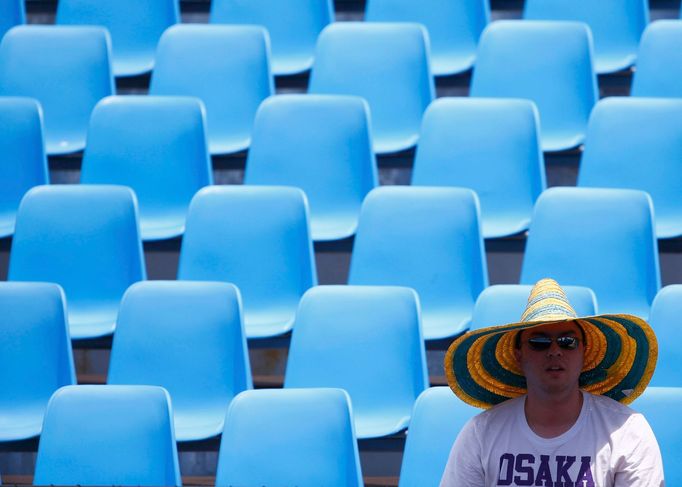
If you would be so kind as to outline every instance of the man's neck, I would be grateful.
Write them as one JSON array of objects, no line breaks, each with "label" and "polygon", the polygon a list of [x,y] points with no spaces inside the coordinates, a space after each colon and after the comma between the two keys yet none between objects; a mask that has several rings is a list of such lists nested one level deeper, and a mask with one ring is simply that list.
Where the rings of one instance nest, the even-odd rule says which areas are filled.
[{"label": "man's neck", "polygon": [[574,390],[562,396],[548,396],[541,394],[534,394],[529,391],[525,401],[524,411],[527,422],[532,431],[542,438],[551,438],[559,436],[569,430],[576,422],[581,412],[583,401],[583,396],[580,390]]}]

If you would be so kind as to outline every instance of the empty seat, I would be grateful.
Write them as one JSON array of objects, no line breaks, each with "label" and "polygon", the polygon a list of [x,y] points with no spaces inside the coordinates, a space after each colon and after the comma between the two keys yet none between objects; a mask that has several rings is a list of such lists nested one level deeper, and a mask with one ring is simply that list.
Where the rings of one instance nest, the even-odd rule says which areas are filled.
[{"label": "empty seat", "polygon": [[247,2],[239,0],[214,0],[211,5],[210,22],[215,23],[262,25],[268,30],[271,42],[272,56],[272,70],[275,75],[291,75],[309,70],[313,62],[314,50],[318,35],[325,26],[334,21],[334,8],[331,0],[251,0]]},{"label": "empty seat", "polygon": [[651,199],[644,191],[588,188],[550,188],[541,195],[537,202],[529,230],[521,274],[521,284],[531,284],[549,275],[564,285],[577,285],[589,287],[595,292],[600,313],[627,313],[647,319],[651,303],[660,287],[660,273]]},{"label": "empty seat", "polygon": [[107,383],[112,384],[160,385],[170,393],[175,421],[175,434],[178,441],[199,440],[219,435],[222,431],[227,405],[236,394],[252,387],[249,361],[241,314],[241,301],[238,290],[232,284],[215,282],[148,281],[137,283],[130,287],[122,299],[112,349]]},{"label": "empty seat", "polygon": [[477,97],[527,98],[535,102],[539,110],[540,118],[542,149],[546,151],[555,151],[575,148],[583,142],[589,114],[598,97],[597,82],[592,62],[592,42],[589,30],[585,24],[577,22],[543,21],[516,21],[492,22],[482,34],[471,83],[470,96]]},{"label": "empty seat", "polygon": [[414,290],[397,287],[338,286],[320,286],[308,291],[301,300],[290,345],[284,384],[285,388],[307,388],[330,387],[345,389],[351,397],[357,438],[375,438],[397,433],[408,426],[414,401],[428,385],[424,344],[421,331],[419,302]]},{"label": "empty seat", "polygon": [[490,21],[490,8],[488,0],[424,0],[417,2],[410,0],[367,0],[364,20],[371,22],[417,22],[422,24],[428,29],[431,51],[431,65],[433,74],[437,76],[458,74],[470,69],[474,62],[478,41],[482,31]]},{"label": "empty seat", "polygon": [[223,154],[241,151],[249,147],[253,122],[258,107],[264,99],[274,93],[274,83],[269,64],[269,45],[267,32],[263,27],[251,26],[197,25],[174,25],[162,35],[157,49],[156,60],[150,83],[150,95],[171,95],[196,96],[204,102],[206,109],[209,149],[212,154]]},{"label": "empty seat", "polygon": [[17,26],[6,34],[0,44],[0,96],[22,96],[38,99],[44,112],[45,143],[47,154],[61,154],[79,151],[84,148],[87,126],[91,111],[99,100],[114,93],[114,84],[110,62],[110,42],[108,32],[103,27],[42,26]]},{"label": "empty seat", "polygon": [[216,486],[257,485],[295,485],[301,487],[316,487],[322,485],[330,487],[359,487],[363,485],[358,451],[351,413],[351,405],[347,394],[339,389],[314,389],[263,390],[247,391],[240,394],[230,404],[225,421],[218,461]]},{"label": "empty seat", "polygon": [[181,482],[172,419],[170,396],[163,388],[148,386],[101,386],[69,386],[62,388],[55,393],[48,404],[36,462],[34,485],[107,485],[180,486]]},{"label": "empty seat", "polygon": [[2,316],[2,325],[0,329],[0,388],[3,392],[0,396],[0,442],[21,440],[37,436],[41,432],[44,412],[50,397],[59,388],[76,382],[67,322],[64,294],[58,285],[46,283],[17,283],[1,282],[0,287],[0,312]]},{"label": "empty seat", "polygon": [[632,82],[631,95],[637,97],[682,97],[682,85],[680,81],[682,74],[682,20],[659,20],[649,25],[642,36],[639,48],[636,68]]},{"label": "empty seat", "polygon": [[24,98],[2,97],[0,101],[0,152],[1,156],[0,161],[0,238],[10,236],[14,233],[16,212],[22,197],[28,189],[34,186],[48,183],[49,176],[43,140],[42,113],[39,104],[34,100]]},{"label": "empty seat", "polygon": [[585,22],[590,27],[594,42],[594,62],[597,73],[611,73],[629,68],[634,64],[641,35],[649,21],[649,5],[647,0],[526,0],[523,16],[527,20],[568,20]]},{"label": "empty seat", "polygon": [[26,18],[24,2],[26,0],[6,0],[0,3],[0,41],[4,34],[11,28],[17,25],[26,24]]},{"label": "empty seat", "polygon": [[476,192],[480,200],[482,229],[484,238],[502,237],[525,231],[528,227],[535,201],[546,185],[544,163],[539,138],[538,113],[532,102],[525,100],[497,99],[443,98],[433,102],[424,114],[420,138],[417,148],[412,176],[412,184],[422,186],[457,186],[469,188]]},{"label": "empty seat", "polygon": [[682,192],[680,186],[682,175],[682,100],[620,97],[611,97],[598,102],[591,116],[578,177],[578,185],[586,187],[627,188],[644,190],[650,194],[654,203],[657,238],[672,238],[682,235]]},{"label": "empty seat", "polygon": [[236,186],[215,186],[201,189],[191,202],[179,260],[178,279],[224,281],[236,284],[243,297],[245,329],[248,338],[269,337],[291,331],[298,302],[307,289],[317,284],[316,270],[309,228],[307,202],[301,189],[287,187]]},{"label": "empty seat", "polygon": [[186,97],[122,96],[105,98],[93,110],[88,131],[88,142],[82,162],[81,182],[88,184],[115,184],[129,186],[135,191],[139,203],[141,235],[143,240],[157,240],[177,237],[184,232],[186,214],[190,201],[197,191],[213,182],[211,163],[206,140],[204,109],[199,99]]},{"label": "empty seat", "polygon": [[374,150],[379,153],[395,152],[411,148],[417,142],[422,115],[427,106],[434,99],[435,88],[429,65],[428,35],[424,27],[417,24],[395,23],[340,22],[328,25],[319,36],[308,91],[315,94],[346,94],[364,97],[369,103],[371,115]]},{"label": "empty seat", "polygon": [[352,252],[348,283],[356,285],[393,285],[410,287],[416,290],[420,298],[424,336],[427,340],[451,337],[465,331],[469,324],[474,303],[478,295],[488,284],[487,267],[480,229],[478,202],[474,192],[468,189],[435,187],[394,187],[379,187],[368,194],[361,211],[360,221]]},{"label": "empty seat", "polygon": [[110,335],[113,331],[121,297],[130,284],[147,278],[138,227],[136,198],[129,188],[117,186],[81,185],[36,186],[26,194],[17,213],[17,223],[9,261],[8,279],[15,281],[33,281],[52,282],[62,285],[66,295],[71,338],[91,338]]},{"label": "empty seat", "polygon": [[154,55],[158,41],[165,29],[180,21],[179,0],[60,0],[57,5],[56,23],[67,25],[99,25],[107,28],[111,36],[113,56],[112,60],[114,76],[130,76],[144,74],[152,69],[154,62]]},{"label": "empty seat", "polygon": [[269,98],[260,107],[254,124],[252,145],[248,154],[244,179],[245,184],[297,186],[304,191],[310,204],[312,238],[321,241],[342,239],[354,235],[362,202],[367,193],[377,185],[377,169],[371,143],[368,106],[360,97],[333,95],[282,95]]},{"label": "empty seat", "polygon": [[680,332],[679,319],[682,308],[682,285],[676,284],[663,287],[656,296],[651,306],[650,323],[658,338],[658,359],[656,368],[650,383],[651,386],[674,387],[682,387],[682,348],[676,338]]}]

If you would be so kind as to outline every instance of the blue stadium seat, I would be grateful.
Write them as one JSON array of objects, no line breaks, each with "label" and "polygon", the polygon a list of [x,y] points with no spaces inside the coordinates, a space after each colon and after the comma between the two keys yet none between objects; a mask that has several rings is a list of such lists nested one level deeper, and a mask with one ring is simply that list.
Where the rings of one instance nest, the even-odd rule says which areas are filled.
[{"label": "blue stadium seat", "polygon": [[106,30],[100,27],[42,26],[31,25],[15,27],[5,35],[0,44],[0,96],[21,96],[38,99],[44,112],[45,141],[47,154],[61,154],[79,151],[84,148],[88,121],[92,110],[99,100],[114,93],[114,85],[110,61],[110,40]]},{"label": "blue stadium seat", "polygon": [[679,182],[682,177],[682,143],[682,99],[661,99],[620,97],[610,97],[599,102],[593,110],[589,124],[577,182],[578,186],[592,187],[640,189],[648,192],[653,199],[657,238],[673,238],[682,235],[682,193]]},{"label": "blue stadium seat", "polygon": [[47,409],[36,462],[34,485],[70,485],[177,486],[181,485],[173,426],[171,403],[168,393],[160,387],[146,386],[66,386],[57,391],[50,400]]},{"label": "blue stadium seat", "polygon": [[228,409],[219,453],[216,482],[216,486],[259,485],[295,485],[299,487],[363,487],[358,450],[353,425],[350,401],[347,394],[340,389],[314,389],[264,390],[246,391],[235,397]]},{"label": "blue stadium seat", "polygon": [[657,366],[650,383],[651,386],[682,387],[682,349],[677,339],[680,333],[679,318],[682,312],[682,285],[676,284],[663,287],[656,296],[651,306],[650,323],[658,338],[658,357]]},{"label": "blue stadium seat", "polygon": [[598,97],[596,74],[593,69],[591,35],[586,25],[578,22],[540,21],[515,21],[492,22],[482,34],[471,83],[470,96],[477,97],[525,98],[536,102],[540,115],[542,149],[546,151],[555,151],[575,148],[583,142],[589,114]]},{"label": "blue stadium seat", "polygon": [[638,53],[637,64],[632,83],[631,96],[638,97],[682,97],[682,85],[679,80],[682,75],[682,20],[660,20],[650,24],[642,36]]},{"label": "blue stadium seat", "polygon": [[304,191],[310,204],[312,236],[314,240],[325,241],[341,239],[354,235],[362,201],[368,192],[378,185],[376,163],[372,149],[369,125],[369,110],[364,100],[358,97],[335,95],[281,95],[265,100],[257,113],[253,131],[252,145],[248,154],[244,179],[244,184],[297,186]]},{"label": "blue stadium seat", "polygon": [[201,189],[191,202],[179,260],[178,280],[224,281],[236,284],[243,298],[245,330],[248,338],[268,337],[282,334],[291,330],[299,300],[307,289],[317,284],[316,269],[309,227],[307,202],[304,193],[295,187],[215,186]]},{"label": "blue stadium seat", "polygon": [[420,297],[424,338],[428,340],[452,337],[466,330],[469,324],[474,303],[478,295],[488,284],[487,267],[480,229],[478,201],[472,190],[460,188],[422,187],[378,187],[368,195],[361,210],[360,221],[352,252],[348,283],[356,285],[394,285],[414,288]]},{"label": "blue stadium seat", "polygon": [[0,161],[0,238],[11,236],[14,232],[16,212],[22,197],[30,187],[49,183],[49,176],[43,138],[42,112],[39,104],[35,100],[24,98],[2,97],[0,101],[0,152],[1,156]]},{"label": "blue stadium seat", "polygon": [[114,76],[130,76],[148,73],[153,67],[155,50],[160,37],[166,29],[180,21],[179,0],[58,0],[56,16],[56,23],[64,25],[98,25],[107,28],[111,36],[112,44],[112,58]]},{"label": "blue stadium seat", "polygon": [[237,288],[229,283],[211,282],[147,281],[135,284],[129,288],[122,300],[113,342],[107,383],[114,384],[158,385],[165,388],[172,398],[176,437],[178,441],[200,440],[219,435],[222,431],[227,405],[237,393],[252,387],[249,360],[241,313],[241,300]]},{"label": "blue stadium seat", "polygon": [[530,20],[568,20],[585,22],[590,27],[594,42],[594,63],[596,72],[600,74],[611,73],[630,68],[635,62],[636,54],[641,36],[649,21],[649,5],[647,0],[526,0],[523,17]]},{"label": "blue stadium seat", "polygon": [[537,202],[529,230],[521,274],[521,284],[532,284],[549,275],[564,285],[576,285],[589,287],[595,292],[600,313],[628,313],[647,319],[651,303],[660,287],[660,272],[651,198],[643,191],[623,189],[573,188],[550,188],[541,195]]},{"label": "blue stadium seat", "polygon": [[375,438],[397,433],[408,426],[414,402],[422,391],[428,387],[428,380],[424,344],[421,331],[419,301],[415,291],[405,288],[381,286],[320,286],[308,291],[301,300],[290,345],[284,384],[284,388],[306,388],[331,387],[345,389],[351,397],[357,438]]},{"label": "blue stadium seat", "polygon": [[88,142],[82,162],[81,182],[87,184],[113,184],[129,186],[135,191],[139,204],[141,235],[143,240],[157,240],[177,237],[184,232],[186,214],[190,201],[197,191],[213,182],[211,162],[207,147],[204,110],[200,99],[186,97],[119,96],[103,99],[93,110],[88,132]]},{"label": "blue stadium seat", "polygon": [[26,24],[26,18],[24,2],[26,0],[5,0],[0,3],[0,40],[9,29],[17,25]]},{"label": "blue stadium seat", "polygon": [[408,431],[399,479],[399,487],[438,487],[448,459],[451,448],[460,430],[470,418],[482,411],[463,402],[447,387],[434,387],[426,390],[419,396],[414,406],[414,410]]},{"label": "blue stadium seat", "polygon": [[46,406],[51,396],[59,387],[76,383],[71,346],[66,318],[66,305],[63,292],[56,284],[42,283],[17,283],[1,282],[0,287],[0,312],[2,316],[2,325],[0,329],[0,424],[0,442],[21,440],[37,436],[41,431]]},{"label": "blue stadium seat", "polygon": [[489,0],[423,0],[418,2],[411,0],[367,0],[365,12],[365,21],[374,22],[415,22],[423,24],[428,29],[431,51],[431,66],[433,74],[437,76],[458,74],[469,70],[473,65],[480,34],[490,21],[490,11]]},{"label": "blue stadium seat", "polygon": [[268,35],[264,28],[255,26],[195,25],[174,25],[164,33],[159,42],[155,66],[151,77],[149,95],[169,95],[196,96],[204,102],[206,108],[209,149],[212,154],[223,154],[241,151],[249,147],[253,122],[258,107],[263,100],[274,93],[274,83],[270,68]]},{"label": "blue stadium seat", "polygon": [[433,102],[424,114],[420,138],[416,152],[411,184],[421,186],[457,186],[469,188],[476,192],[480,201],[483,238],[503,237],[525,231],[528,227],[534,203],[546,186],[544,163],[539,140],[539,124],[537,110],[529,100],[453,98],[442,98]]},{"label": "blue stadium seat", "polygon": [[292,75],[309,70],[312,66],[314,50],[318,35],[326,25],[334,21],[334,9],[332,0],[251,0],[247,1],[237,0],[212,0],[211,5],[210,23],[214,23],[262,25],[268,30],[271,42],[272,58],[272,70],[275,75]]},{"label": "blue stadium seat", "polygon": [[424,111],[435,96],[434,80],[429,67],[428,35],[424,27],[417,24],[395,23],[338,22],[330,25],[323,30],[319,37],[309,85],[309,92],[316,94],[345,94],[363,96],[370,105],[374,151],[380,153],[389,153],[408,149],[414,146],[418,140],[420,123]]},{"label": "blue stadium seat", "polygon": [[90,338],[110,335],[113,331],[121,297],[131,284],[147,278],[138,227],[136,198],[129,188],[116,186],[82,185],[37,186],[30,190],[23,199],[17,213],[17,223],[9,261],[8,280],[53,282],[62,285],[67,298],[71,339]]}]

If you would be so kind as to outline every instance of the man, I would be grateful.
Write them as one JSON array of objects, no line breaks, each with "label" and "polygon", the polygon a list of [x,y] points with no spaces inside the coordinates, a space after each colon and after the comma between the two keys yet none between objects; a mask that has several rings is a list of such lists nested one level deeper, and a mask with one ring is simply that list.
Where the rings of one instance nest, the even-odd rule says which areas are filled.
[{"label": "man", "polygon": [[664,486],[663,467],[659,448],[652,431],[644,417],[626,406],[643,392],[653,373],[657,355],[657,345],[654,333],[646,322],[631,315],[606,315],[578,318],[558,284],[550,279],[543,279],[533,287],[526,310],[519,323],[471,331],[454,341],[446,354],[445,365],[450,387],[465,402],[488,410],[475,417],[462,429],[453,446],[440,487],[527,486],[584,487]]}]

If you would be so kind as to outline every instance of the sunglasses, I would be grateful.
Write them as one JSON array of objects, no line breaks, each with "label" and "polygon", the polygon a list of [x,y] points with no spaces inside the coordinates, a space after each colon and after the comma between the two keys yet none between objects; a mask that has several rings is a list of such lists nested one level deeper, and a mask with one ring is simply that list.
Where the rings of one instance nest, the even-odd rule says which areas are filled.
[{"label": "sunglasses", "polygon": [[564,350],[575,350],[578,346],[579,342],[579,338],[574,336],[561,336],[554,339],[550,337],[542,336],[538,336],[536,337],[532,337],[528,339],[528,344],[531,349],[535,351],[544,351],[549,349],[553,341],[556,340],[558,347]]}]

